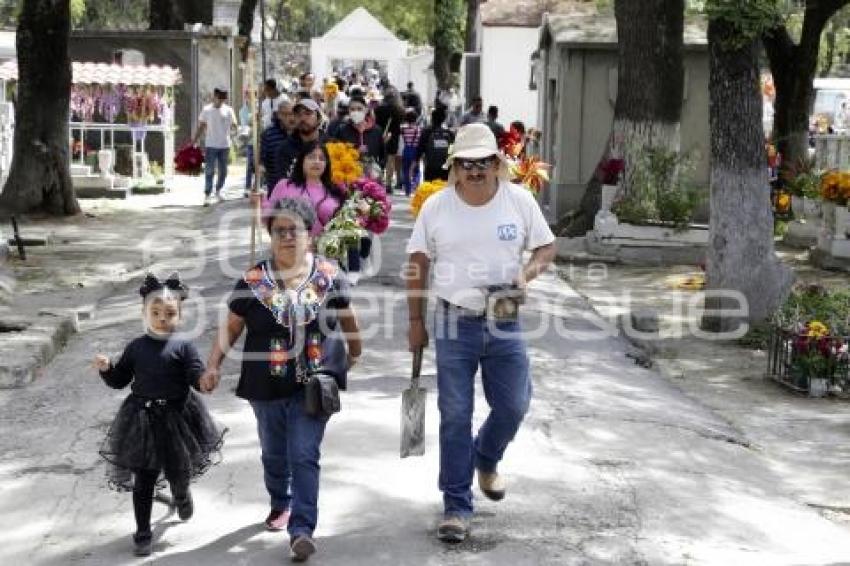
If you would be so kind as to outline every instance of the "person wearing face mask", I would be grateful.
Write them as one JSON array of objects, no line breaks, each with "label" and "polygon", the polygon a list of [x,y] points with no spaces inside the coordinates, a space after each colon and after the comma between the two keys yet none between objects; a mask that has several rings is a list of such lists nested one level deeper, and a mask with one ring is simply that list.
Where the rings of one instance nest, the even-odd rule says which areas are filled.
[{"label": "person wearing face mask", "polygon": [[277,152],[276,161],[277,170],[281,172],[281,178],[290,178],[293,171],[294,164],[306,145],[311,142],[325,143],[327,139],[320,129],[324,121],[324,117],[318,104],[310,98],[304,98],[295,104],[293,109],[298,125],[297,130],[283,142]]},{"label": "person wearing face mask", "polygon": [[361,158],[378,164],[383,163],[385,152],[385,141],[384,136],[380,128],[376,126],[374,117],[368,109],[368,105],[362,96],[355,96],[349,101],[348,119],[340,125],[335,137],[340,141],[350,143],[359,150]]}]

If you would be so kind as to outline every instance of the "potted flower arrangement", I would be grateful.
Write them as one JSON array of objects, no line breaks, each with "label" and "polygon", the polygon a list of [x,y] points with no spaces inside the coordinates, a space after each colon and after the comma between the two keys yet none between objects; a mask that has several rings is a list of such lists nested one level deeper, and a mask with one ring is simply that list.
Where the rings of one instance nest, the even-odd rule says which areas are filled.
[{"label": "potted flower arrangement", "polygon": [[847,205],[850,198],[850,171],[842,171],[832,170],[823,175],[820,184],[820,195],[823,201],[824,230],[828,235],[842,239],[846,238],[850,229],[850,212]]},{"label": "potted flower arrangement", "polygon": [[809,395],[813,397],[821,397],[825,396],[836,373],[837,366],[842,363],[846,365],[847,361],[847,344],[839,337],[831,336],[829,327],[820,321],[810,320],[796,331],[792,344],[792,358],[791,375],[795,380],[797,385],[808,389]]},{"label": "potted flower arrangement", "polygon": [[850,341],[850,291],[829,291],[818,285],[805,285],[797,287],[779,310],[774,314],[773,321],[774,326],[769,355],[769,374],[775,379],[798,390],[806,391],[811,397],[823,396],[830,392],[839,392],[848,389],[848,370],[850,359],[847,346]]},{"label": "potted flower arrangement", "polygon": [[[697,207],[703,198],[696,187],[691,176],[694,168],[693,155],[661,147],[646,147],[637,150],[629,164],[629,179],[630,183],[628,192],[615,198],[613,209],[620,223],[649,226],[669,226],[678,232],[686,232],[690,227]],[[609,165],[615,172],[620,165],[615,161]],[[603,169],[602,174],[609,173]]]},{"label": "potted flower arrangement", "polygon": [[802,158],[800,160],[784,169],[781,176],[784,186],[791,198],[791,209],[796,219],[800,220],[805,219],[810,220],[820,216],[820,190],[822,173],[816,170],[813,160]]},{"label": "potted flower arrangement", "polygon": [[619,179],[625,168],[625,163],[623,159],[607,157],[597,165],[595,173],[596,179],[602,184],[599,210],[594,218],[594,229],[602,235],[612,235],[619,221],[611,210],[617,195]]}]

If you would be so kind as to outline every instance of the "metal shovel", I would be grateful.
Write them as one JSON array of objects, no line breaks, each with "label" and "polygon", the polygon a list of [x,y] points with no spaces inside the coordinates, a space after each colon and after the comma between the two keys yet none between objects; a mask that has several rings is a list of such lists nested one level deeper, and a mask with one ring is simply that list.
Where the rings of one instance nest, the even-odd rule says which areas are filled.
[{"label": "metal shovel", "polygon": [[401,459],[410,456],[423,456],[425,450],[424,441],[425,414],[427,394],[427,390],[420,386],[420,377],[423,349],[419,348],[413,355],[413,362],[411,383],[409,388],[403,391],[402,398],[401,427],[401,442],[400,451]]}]

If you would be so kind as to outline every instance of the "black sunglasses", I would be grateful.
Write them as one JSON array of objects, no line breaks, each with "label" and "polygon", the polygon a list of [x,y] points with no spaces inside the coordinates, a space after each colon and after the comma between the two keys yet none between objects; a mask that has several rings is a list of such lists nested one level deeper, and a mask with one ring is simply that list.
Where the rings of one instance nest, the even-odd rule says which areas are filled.
[{"label": "black sunglasses", "polygon": [[487,170],[493,162],[494,158],[491,156],[486,158],[471,160],[473,159],[456,159],[458,166],[465,171],[471,171],[474,167],[482,171]]}]

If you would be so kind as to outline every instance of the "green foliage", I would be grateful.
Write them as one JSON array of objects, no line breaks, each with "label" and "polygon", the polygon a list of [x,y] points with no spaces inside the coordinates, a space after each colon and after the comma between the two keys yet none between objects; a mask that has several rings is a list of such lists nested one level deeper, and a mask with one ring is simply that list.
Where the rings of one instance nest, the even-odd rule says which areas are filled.
[{"label": "green foliage", "polygon": [[395,34],[416,44],[428,44],[434,25],[433,3],[421,0],[337,0],[333,2],[319,2],[315,0],[266,0],[266,15],[271,29],[268,37],[290,41],[308,41],[312,37],[321,36],[356,8],[361,6],[365,8]]},{"label": "green foliage", "polygon": [[658,221],[674,224],[677,229],[685,229],[692,221],[695,208],[699,205],[702,197],[689,178],[693,170],[693,157],[663,148],[656,147],[643,149],[638,152],[629,172],[631,183],[630,192],[614,204],[614,212],[622,222],[637,224]]},{"label": "green foliage", "polygon": [[[829,21],[820,39],[818,55],[818,73],[823,75],[833,68],[836,63],[842,62],[846,63],[850,62],[850,4],[837,12]],[[804,17],[805,13],[799,9],[786,11],[785,26],[789,34],[795,42],[799,42],[802,31]]]},{"label": "green foliage", "polygon": [[826,324],[833,334],[845,336],[850,335],[850,290],[838,290],[830,291],[818,285],[799,285],[791,294],[785,302],[772,317],[772,321],[780,328],[791,331],[799,330],[800,327],[813,320]]},{"label": "green foliage", "polygon": [[788,231],[789,226],[787,221],[775,218],[774,223],[774,238],[782,239]]},{"label": "green foliage", "polygon": [[72,25],[75,26],[79,24],[82,20],[85,14],[86,4],[86,0],[70,0],[70,13]]},{"label": "green foliage", "polygon": [[744,2],[737,0],[706,0],[702,3],[704,12],[711,20],[721,20],[733,26],[735,30],[735,36],[730,41],[728,47],[734,49],[740,48],[761,37],[763,33],[779,24],[783,21],[783,10],[777,0],[748,0]]},{"label": "green foliage", "polygon": [[125,26],[133,26],[146,28],[148,22],[149,4],[148,0],[71,0],[71,12],[72,24],[73,28],[92,29],[112,29]]},{"label": "green foliage", "polygon": [[756,350],[764,350],[768,349],[771,332],[771,325],[768,323],[752,324],[746,335],[737,341],[737,344],[745,348]]},{"label": "green foliage", "polygon": [[[368,10],[395,34],[416,44],[427,44],[431,42],[434,29],[435,16],[432,2],[421,0],[336,0],[332,2],[322,2],[315,0],[266,0],[267,34],[268,38],[292,41],[308,41],[313,37],[321,36],[356,8],[362,6]],[[146,27],[149,20],[149,0],[71,0],[72,25],[76,28],[89,29],[107,29],[126,26]],[[13,0],[0,0],[0,26],[16,27],[20,3]],[[461,0],[454,0],[460,12],[460,22],[464,21],[465,15]]]},{"label": "green foliage", "polygon": [[801,197],[816,198],[820,198],[820,185],[822,173],[816,170],[814,159],[805,158],[801,158],[798,162],[788,167],[782,172],[782,176],[785,183],[785,187],[791,195]]},{"label": "green foliage", "polygon": [[435,24],[433,32],[433,46],[443,46],[449,53],[463,51],[465,19],[464,4],[461,0],[446,0],[435,3]]}]

